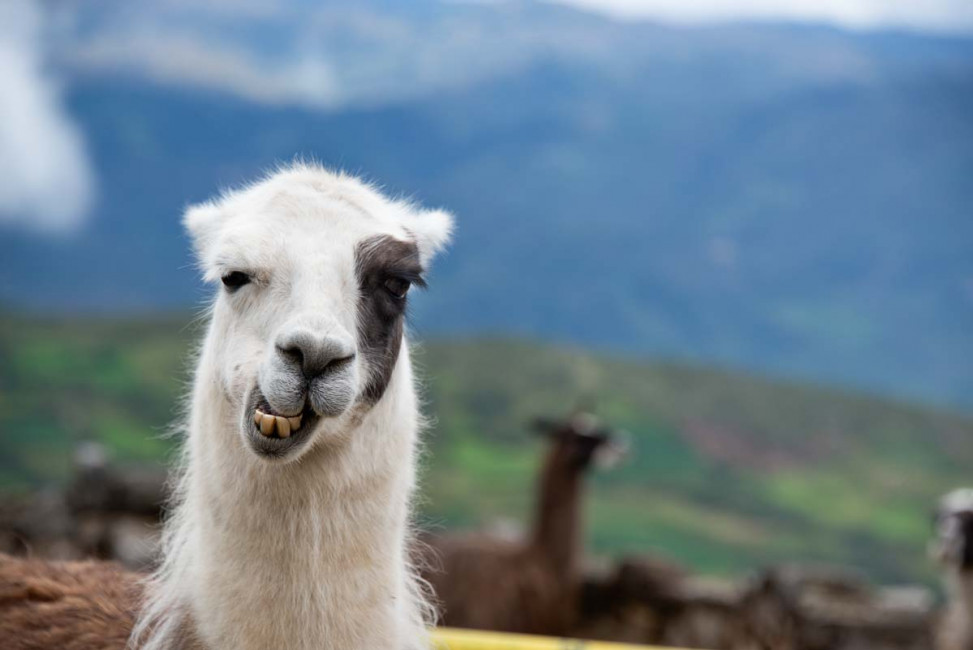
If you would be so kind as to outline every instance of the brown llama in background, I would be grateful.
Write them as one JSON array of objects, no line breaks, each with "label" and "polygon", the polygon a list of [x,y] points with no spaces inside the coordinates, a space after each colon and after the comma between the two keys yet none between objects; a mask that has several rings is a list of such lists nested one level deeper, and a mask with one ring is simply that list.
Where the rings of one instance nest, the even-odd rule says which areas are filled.
[{"label": "brown llama in background", "polygon": [[537,429],[549,438],[549,448],[541,470],[535,517],[527,539],[522,542],[513,542],[475,533],[430,538],[432,568],[424,576],[431,584],[438,600],[442,624],[450,626],[521,633],[564,635],[569,633],[577,617],[581,580],[579,564],[582,554],[581,500],[584,475],[593,462],[617,458],[624,449],[615,434],[603,427],[589,414],[579,413],[563,422],[537,421]]}]

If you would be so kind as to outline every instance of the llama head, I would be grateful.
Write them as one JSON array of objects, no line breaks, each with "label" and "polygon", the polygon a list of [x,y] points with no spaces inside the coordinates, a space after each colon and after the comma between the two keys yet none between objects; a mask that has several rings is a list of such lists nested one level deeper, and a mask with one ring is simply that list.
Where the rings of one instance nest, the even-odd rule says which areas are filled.
[{"label": "llama head", "polygon": [[605,468],[615,467],[629,452],[629,434],[624,431],[617,431],[604,426],[594,415],[580,410],[564,421],[537,419],[534,424],[534,429],[549,439],[554,447],[554,452],[566,465],[579,471],[583,471],[593,464]]},{"label": "llama head", "polygon": [[960,488],[947,494],[942,498],[934,515],[934,537],[931,547],[932,556],[944,565],[963,571],[973,570],[973,488]]},{"label": "llama head", "polygon": [[424,285],[424,275],[434,254],[448,242],[452,220],[446,212],[422,210],[407,202],[390,200],[357,179],[312,166],[299,165],[278,172],[249,187],[223,195],[218,200],[189,208],[184,218],[206,280],[219,286],[213,309],[207,362],[215,374],[215,382],[248,447],[263,460],[294,460],[308,449],[310,441],[349,431],[354,412],[369,408],[383,398],[400,353],[409,288]]}]

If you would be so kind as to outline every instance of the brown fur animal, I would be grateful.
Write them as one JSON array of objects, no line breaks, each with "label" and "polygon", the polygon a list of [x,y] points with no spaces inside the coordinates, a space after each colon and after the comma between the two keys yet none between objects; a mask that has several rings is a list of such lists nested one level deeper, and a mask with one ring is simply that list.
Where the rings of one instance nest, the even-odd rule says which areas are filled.
[{"label": "brown fur animal", "polygon": [[578,566],[581,553],[581,499],[584,474],[596,456],[608,457],[621,449],[618,441],[590,415],[578,414],[563,423],[540,423],[540,428],[550,439],[550,446],[541,471],[536,515],[528,540],[516,543],[476,534],[431,538],[431,568],[424,574],[435,592],[439,605],[441,622],[451,626],[522,633],[563,635],[569,632],[576,618],[581,581]]},{"label": "brown fur animal", "polygon": [[50,562],[0,555],[0,646],[6,650],[121,650],[125,648],[136,618],[141,598],[141,589],[137,574],[127,572],[117,565],[104,562]]}]

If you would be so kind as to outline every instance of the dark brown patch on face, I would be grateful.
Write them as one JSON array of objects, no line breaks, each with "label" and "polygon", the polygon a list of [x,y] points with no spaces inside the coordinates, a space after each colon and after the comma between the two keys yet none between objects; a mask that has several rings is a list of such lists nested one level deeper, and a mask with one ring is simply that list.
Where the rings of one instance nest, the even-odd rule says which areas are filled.
[{"label": "dark brown patch on face", "polygon": [[356,272],[359,288],[358,330],[359,350],[367,364],[369,376],[361,398],[364,403],[373,404],[380,400],[386,390],[399,355],[402,341],[407,298],[396,296],[386,285],[391,281],[394,289],[402,280],[418,286],[422,284],[422,269],[417,246],[412,242],[402,241],[383,234],[364,241],[356,249]]}]

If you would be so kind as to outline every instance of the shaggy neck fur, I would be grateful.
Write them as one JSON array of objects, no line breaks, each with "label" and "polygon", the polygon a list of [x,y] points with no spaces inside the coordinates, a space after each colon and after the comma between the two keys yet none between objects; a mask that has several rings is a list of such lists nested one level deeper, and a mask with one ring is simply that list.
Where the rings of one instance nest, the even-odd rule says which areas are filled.
[{"label": "shaggy neck fur", "polygon": [[283,465],[260,462],[244,445],[239,433],[239,405],[229,404],[209,363],[217,343],[212,328],[202,352],[193,396],[184,472],[179,481],[175,510],[166,527],[164,564],[149,589],[149,599],[132,639],[150,649],[181,647],[223,648],[360,649],[425,647],[426,609],[407,558],[409,503],[414,484],[414,457],[419,418],[407,348],[404,344],[385,395],[370,408],[356,408],[344,434],[325,438],[296,462]]}]

